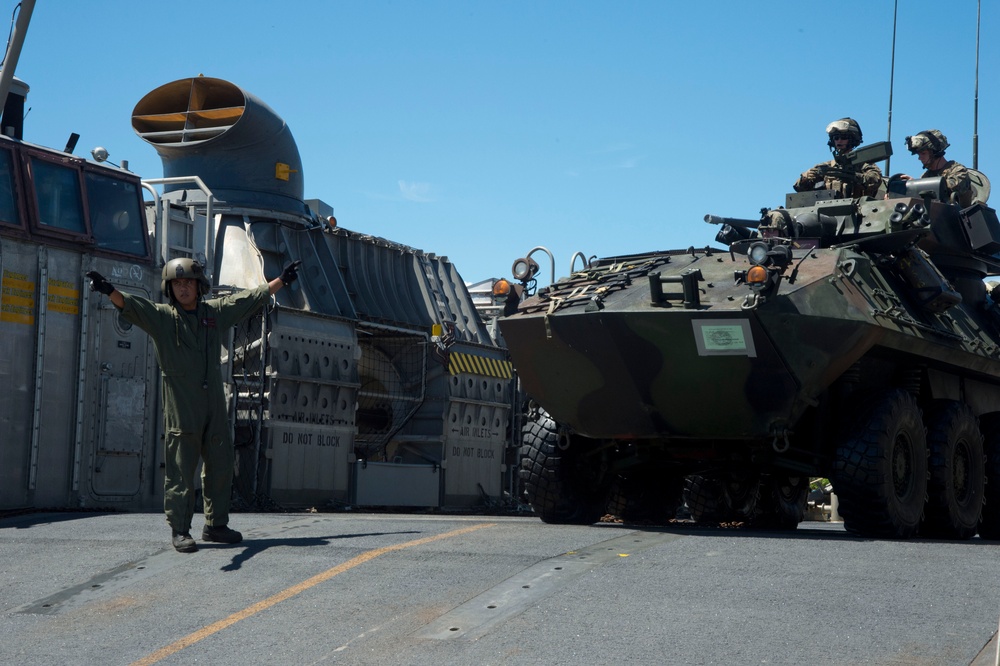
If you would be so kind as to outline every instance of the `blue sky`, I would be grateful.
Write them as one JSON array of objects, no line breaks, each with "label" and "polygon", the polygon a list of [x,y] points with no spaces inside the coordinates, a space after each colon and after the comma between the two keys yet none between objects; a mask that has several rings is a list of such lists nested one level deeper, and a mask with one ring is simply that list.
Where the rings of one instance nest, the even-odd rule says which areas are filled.
[{"label": "blue sky", "polygon": [[[848,115],[860,121],[867,144],[888,137],[893,0],[656,2],[297,0],[210,0],[149,3],[132,0],[38,0],[16,75],[30,85],[25,140],[62,148],[70,132],[79,132],[78,157],[100,145],[143,177],[162,176],[160,157],[130,128],[131,111],[144,94],[170,81],[200,74],[230,80],[267,103],[288,122],[302,157],[306,196],[332,204],[340,225],[449,257],[467,282],[508,275],[512,261],[539,244],[555,253],[557,276],[567,274],[572,254],[606,255],[711,244],[716,230],[702,221],[705,214],[756,218],[761,207],[777,207],[801,170],[830,157],[823,128],[833,120]],[[976,0],[899,0],[889,171],[920,174],[919,162],[905,151],[904,136],[929,128],[941,128],[952,145],[946,156],[972,167],[976,60]],[[1000,39],[1000,3],[983,1],[979,71],[978,168],[1000,185]],[[17,3],[5,1],[0,7],[9,17]],[[548,259],[536,254],[547,276]]]}]

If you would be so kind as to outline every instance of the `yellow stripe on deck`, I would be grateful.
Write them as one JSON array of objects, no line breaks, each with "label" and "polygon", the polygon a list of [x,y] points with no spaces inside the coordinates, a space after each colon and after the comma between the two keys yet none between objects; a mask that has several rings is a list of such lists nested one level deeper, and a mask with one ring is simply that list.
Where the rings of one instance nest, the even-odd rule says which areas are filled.
[{"label": "yellow stripe on deck", "polygon": [[190,646],[243,620],[293,597],[306,590],[311,588],[359,565],[386,554],[470,533],[483,528],[493,527],[497,523],[481,523],[427,537],[371,550],[363,553],[343,563],[305,580],[242,610],[194,632],[178,640],[135,662],[130,666],[150,666],[171,656]]}]

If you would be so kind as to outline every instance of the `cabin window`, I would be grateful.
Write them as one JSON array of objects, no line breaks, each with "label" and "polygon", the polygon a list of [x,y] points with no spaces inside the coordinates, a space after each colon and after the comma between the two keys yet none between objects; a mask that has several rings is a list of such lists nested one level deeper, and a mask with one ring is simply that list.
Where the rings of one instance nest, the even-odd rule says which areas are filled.
[{"label": "cabin window", "polygon": [[90,224],[95,243],[101,249],[143,257],[147,256],[145,224],[138,183],[124,180],[92,172],[86,172],[85,177]]},{"label": "cabin window", "polygon": [[0,223],[17,226],[21,224],[16,204],[14,163],[12,155],[8,150],[0,150]]},{"label": "cabin window", "polygon": [[35,202],[37,207],[39,223],[44,226],[80,234],[86,234],[86,229],[78,170],[32,157],[31,162],[34,179]]}]

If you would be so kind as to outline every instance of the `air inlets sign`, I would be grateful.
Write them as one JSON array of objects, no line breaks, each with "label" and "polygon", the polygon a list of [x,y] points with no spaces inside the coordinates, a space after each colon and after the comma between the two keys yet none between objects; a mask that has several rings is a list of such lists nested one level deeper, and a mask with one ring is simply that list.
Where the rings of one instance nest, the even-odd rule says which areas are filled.
[{"label": "air inlets sign", "polygon": [[703,319],[691,321],[699,356],[718,355],[735,355],[751,357],[756,357],[756,353],[749,321],[745,319]]}]

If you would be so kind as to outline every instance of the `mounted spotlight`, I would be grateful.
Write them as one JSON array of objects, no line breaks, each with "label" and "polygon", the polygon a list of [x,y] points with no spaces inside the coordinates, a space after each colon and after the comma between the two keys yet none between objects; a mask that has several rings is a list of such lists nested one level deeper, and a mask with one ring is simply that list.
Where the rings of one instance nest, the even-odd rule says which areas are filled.
[{"label": "mounted spotlight", "polygon": [[529,257],[516,259],[513,263],[512,268],[512,274],[515,279],[524,282],[532,279],[540,270],[538,263]]}]

